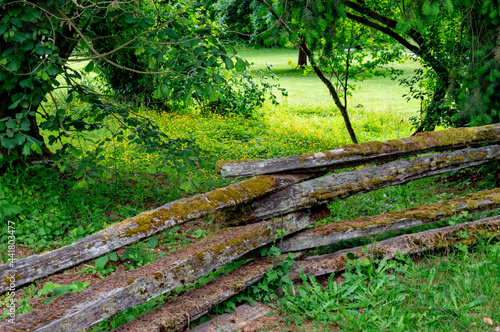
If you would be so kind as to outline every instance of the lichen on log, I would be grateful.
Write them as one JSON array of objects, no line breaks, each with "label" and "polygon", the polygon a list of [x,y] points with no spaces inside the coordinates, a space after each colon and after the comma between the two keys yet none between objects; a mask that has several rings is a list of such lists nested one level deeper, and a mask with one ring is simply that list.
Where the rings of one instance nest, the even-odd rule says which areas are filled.
[{"label": "lichen on log", "polygon": [[388,213],[380,215],[330,223],[320,226],[304,230],[292,236],[287,238],[281,243],[276,246],[283,252],[297,251],[327,245],[345,240],[376,235],[391,231],[413,227],[442,220],[458,214],[463,211],[467,211],[471,213],[487,210],[497,209],[500,205],[500,187],[487,191],[471,194],[464,197],[450,199],[440,203],[415,207],[404,210]]},{"label": "lichen on log", "polygon": [[248,210],[236,218],[248,223],[277,216],[323,204],[336,200],[390,186],[407,183],[414,180],[485,164],[491,161],[500,159],[500,146],[494,145],[474,149],[472,148],[420,157],[410,160],[401,160],[378,166],[364,168],[353,171],[330,175],[302,182],[288,187],[278,192],[268,195],[264,199],[255,201]]},{"label": "lichen on log", "polygon": [[274,267],[272,258],[259,258],[251,261],[227,274],[221,276],[204,285],[190,291],[172,301],[166,303],[154,310],[133,320],[114,330],[114,332],[140,332],[183,331],[188,323],[200,317],[228,298],[237,294],[261,279],[265,273]]},{"label": "lichen on log", "polygon": [[[137,332],[184,331],[189,322],[196,320],[214,308],[218,304],[243,291],[248,287],[257,282],[271,269],[275,266],[275,260],[270,257],[265,257],[252,260],[240,267],[180,296],[172,301],[165,303],[160,307],[127,323],[112,332]],[[295,260],[302,255],[298,253],[294,255]]]},{"label": "lichen on log", "polygon": [[369,142],[357,144],[351,144],[331,150],[297,156],[275,159],[246,161],[240,160],[228,162],[224,161],[219,162],[221,173],[225,178],[245,177],[254,175],[284,172],[304,172],[313,170],[324,169],[344,168],[371,163],[385,162],[405,157],[426,153],[464,148],[470,146],[475,146],[485,143],[500,142],[500,124],[486,126],[466,128],[456,128],[447,130],[421,133],[408,138],[398,139],[382,142]]},{"label": "lichen on log", "polygon": [[[234,227],[225,229],[214,234],[197,243],[180,250],[140,268],[134,270],[117,273],[107,278],[99,284],[93,285],[79,292],[64,294],[43,307],[34,310],[17,317],[15,326],[5,320],[0,322],[0,331],[48,331],[53,332],[80,331],[104,319],[131,307],[148,301],[175,288],[186,284],[229,262],[237,259],[249,252],[275,241],[277,233],[273,232],[276,220],[269,220],[239,228]],[[321,219],[325,218],[329,213],[328,209],[324,208],[319,210],[293,213],[282,217],[282,227],[285,233],[294,233]]]},{"label": "lichen on log", "polygon": [[[257,198],[261,196],[299,182],[311,177],[313,175],[276,175],[274,176],[260,176],[205,193],[182,199],[166,204],[156,209],[142,213],[134,217],[126,219],[103,230],[64,247],[42,254],[15,260],[13,268],[8,264],[0,265],[0,275],[16,274],[16,287],[98,257],[151,236],[159,232],[188,221],[193,220],[228,207],[234,206]],[[8,290],[7,281],[1,279],[0,284],[0,295]]]},{"label": "lichen on log", "polygon": [[[310,274],[316,276],[329,274],[341,271],[345,269],[345,263],[349,260],[346,254],[351,253],[359,257],[357,259],[373,259],[380,260],[384,258],[390,259],[395,257],[397,253],[405,254],[412,254],[426,251],[434,249],[442,249],[460,243],[471,245],[477,242],[479,238],[487,238],[500,234],[500,216],[496,216],[479,220],[412,234],[403,235],[363,247],[358,247],[339,251],[334,253],[317,256],[308,257],[294,264],[290,273],[290,279],[295,280],[300,279],[300,272],[303,271],[306,275]],[[467,232],[468,237],[463,237],[461,231]]]}]

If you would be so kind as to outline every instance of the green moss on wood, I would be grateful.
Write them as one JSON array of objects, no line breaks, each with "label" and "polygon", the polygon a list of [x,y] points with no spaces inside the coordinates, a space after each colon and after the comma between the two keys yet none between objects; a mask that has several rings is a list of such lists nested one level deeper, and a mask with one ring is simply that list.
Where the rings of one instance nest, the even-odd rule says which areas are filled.
[{"label": "green moss on wood", "polygon": [[[332,150],[322,151],[328,159],[342,159],[348,156],[355,155],[359,155],[363,156],[394,152],[415,151],[436,147],[442,147],[453,146],[482,141],[498,140],[499,138],[497,131],[497,127],[491,125],[489,126],[466,128],[456,128],[447,130],[430,132],[419,133],[409,138],[391,140],[386,142],[380,142],[376,141],[345,145],[340,148],[345,152],[333,154]],[[301,162],[314,157],[314,154],[305,154],[298,157]]]},{"label": "green moss on wood", "polygon": [[[120,234],[120,230],[124,229],[125,237],[129,237],[139,233],[145,233],[150,230],[163,225],[166,220],[173,220],[179,222],[214,212],[218,208],[225,206],[233,206],[250,200],[258,197],[268,192],[279,185],[273,177],[262,175],[257,177],[203,194],[197,195],[185,200],[178,201],[164,207],[142,213],[134,217],[124,220],[115,226],[116,232]],[[103,231],[104,241],[107,234],[111,230]]]}]

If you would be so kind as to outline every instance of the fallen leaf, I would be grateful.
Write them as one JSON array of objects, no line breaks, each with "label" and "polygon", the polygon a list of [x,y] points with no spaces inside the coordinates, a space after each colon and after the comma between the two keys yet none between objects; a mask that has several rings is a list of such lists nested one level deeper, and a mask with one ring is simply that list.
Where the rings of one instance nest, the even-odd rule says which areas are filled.
[{"label": "fallen leaf", "polygon": [[498,326],[495,328],[495,332],[500,332],[500,326]]},{"label": "fallen leaf", "polygon": [[493,326],[493,322],[491,318],[485,317],[483,317],[483,320],[487,325],[492,326]]}]

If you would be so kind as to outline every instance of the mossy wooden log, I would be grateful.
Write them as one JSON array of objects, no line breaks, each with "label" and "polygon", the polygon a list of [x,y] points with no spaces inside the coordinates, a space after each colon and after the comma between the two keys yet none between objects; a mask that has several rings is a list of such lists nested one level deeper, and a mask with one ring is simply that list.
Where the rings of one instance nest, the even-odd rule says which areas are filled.
[{"label": "mossy wooden log", "polygon": [[458,214],[463,211],[467,211],[471,213],[487,210],[497,209],[500,205],[500,187],[492,190],[471,194],[464,197],[446,200],[445,202],[435,204],[420,206],[400,211],[393,212],[375,216],[343,221],[329,223],[324,225],[304,230],[286,239],[277,245],[280,249],[282,253],[293,251],[297,251],[327,245],[345,240],[376,235],[391,231],[413,227],[442,220]]},{"label": "mossy wooden log", "polygon": [[275,159],[249,161],[245,160],[220,161],[217,166],[224,178],[246,177],[261,174],[270,174],[284,172],[302,172],[320,169],[344,168],[371,163],[385,162],[401,158],[425,153],[464,148],[470,146],[475,146],[485,143],[500,142],[500,124],[469,128],[459,128],[432,132],[420,133],[411,137],[383,142],[370,142],[347,145],[336,149],[298,156]]},{"label": "mossy wooden log", "polygon": [[168,302],[153,311],[139,317],[114,330],[114,332],[147,332],[174,331],[184,331],[189,322],[194,320],[202,316],[212,309],[218,304],[242,291],[262,278],[264,274],[274,266],[272,258],[260,258],[249,262],[239,268],[210,282],[185,294],[170,302]]},{"label": "mossy wooden log", "polygon": [[[475,221],[412,234],[404,235],[379,242],[373,245],[342,250],[335,253],[317,256],[308,257],[294,264],[290,273],[291,280],[296,280],[300,278],[300,272],[303,271],[306,275],[310,274],[316,276],[329,274],[341,271],[345,269],[345,263],[348,261],[347,254],[351,253],[359,257],[357,259],[375,259],[380,260],[384,258],[390,259],[395,257],[397,253],[405,254],[410,254],[422,252],[430,250],[437,250],[453,246],[459,243],[463,243],[467,245],[471,245],[477,242],[479,238],[486,238],[500,234],[500,216],[496,216]],[[469,236],[466,238],[461,235],[460,231],[465,231]]]},{"label": "mossy wooden log", "polygon": [[194,289],[170,302],[165,303],[160,307],[127,323],[116,329],[112,332],[147,332],[174,331],[184,331],[189,322],[193,321],[204,315],[218,304],[241,292],[251,285],[259,281],[264,275],[268,271],[273,268],[275,263],[273,259],[269,257],[253,259],[239,268],[232,271],[213,280],[206,284]]},{"label": "mossy wooden log", "polygon": [[390,186],[407,183],[411,181],[484,164],[491,161],[500,159],[500,145],[493,145],[474,149],[472,148],[420,157],[408,161],[404,160],[397,161],[378,166],[364,168],[353,171],[321,177],[299,183],[288,187],[278,192],[273,193],[260,200],[255,201],[239,215],[231,214],[231,220],[237,220],[241,223],[247,223],[279,216],[295,211],[323,204],[336,200]]},{"label": "mossy wooden log", "polygon": [[43,307],[17,317],[15,326],[11,324],[6,320],[0,321],[0,331],[37,331],[58,332],[79,331],[115,314],[134,306],[145,302],[175,288],[186,284],[202,276],[225,263],[236,260],[249,252],[277,240],[276,235],[273,231],[277,226],[292,234],[329,215],[329,210],[324,207],[312,212],[308,211],[295,213],[284,216],[279,226],[274,219],[238,228],[228,228],[214,234],[197,243],[180,250],[140,268],[134,270],[117,273],[107,278],[100,283],[89,287],[79,292],[64,294]]},{"label": "mossy wooden log", "polygon": [[260,302],[254,302],[254,305],[244,304],[239,306],[232,312],[221,315],[188,331],[191,332],[221,332],[244,331],[250,331],[248,330],[256,331],[255,321],[269,313],[273,312],[275,309]]},{"label": "mossy wooden log", "polygon": [[[145,212],[116,224],[71,244],[53,251],[16,260],[13,267],[8,264],[0,265],[0,277],[12,273],[16,277],[15,281],[16,287],[98,257],[151,236],[159,232],[191,220],[196,219],[222,209],[250,201],[268,193],[281,189],[311,177],[311,175],[276,175],[274,176],[260,176],[206,193],[168,203],[154,210]],[[0,294],[6,292],[10,283],[2,277],[0,281]]]}]

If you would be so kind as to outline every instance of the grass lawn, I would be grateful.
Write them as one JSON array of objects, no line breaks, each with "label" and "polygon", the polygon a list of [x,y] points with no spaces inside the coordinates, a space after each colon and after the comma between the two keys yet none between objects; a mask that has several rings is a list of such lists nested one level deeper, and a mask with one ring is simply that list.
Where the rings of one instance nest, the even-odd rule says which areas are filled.
[{"label": "grass lawn", "polygon": [[[294,105],[309,105],[313,107],[318,106],[322,108],[331,109],[336,108],[327,88],[314,73],[304,75],[302,70],[295,69],[289,62],[297,63],[298,49],[279,49],[239,49],[238,55],[252,63],[255,69],[265,69],[267,65],[272,65],[272,69],[278,76],[280,85],[289,91],[289,99]],[[367,109],[373,109],[379,112],[395,113],[406,119],[417,114],[420,107],[418,101],[412,100],[408,102],[403,97],[408,91],[399,85],[397,81],[381,77],[377,77],[356,83],[360,87],[353,92],[353,96],[348,100],[351,108],[362,105]],[[396,69],[404,71],[403,77],[407,77],[413,74],[413,71],[420,67],[415,60],[409,60],[404,63],[396,63],[391,66]]]},{"label": "grass lawn", "polygon": [[[112,132],[102,131],[92,134],[96,138],[109,138],[99,163],[107,169],[101,177],[88,177],[84,186],[70,174],[39,165],[7,172],[0,179],[0,222],[12,221],[16,224],[17,256],[21,257],[54,249],[66,245],[100,230],[111,224],[183,197],[225,186],[238,180],[225,180],[214,172],[215,161],[223,159],[276,158],[331,149],[351,142],[340,115],[335,108],[326,88],[314,74],[306,74],[288,65],[289,60],[296,61],[298,51],[289,49],[239,49],[239,55],[254,63],[256,70],[272,63],[280,84],[288,90],[289,98],[280,98],[280,105],[266,104],[252,120],[235,116],[203,115],[195,110],[187,110],[181,113],[163,113],[142,109],[142,113],[155,121],[171,138],[183,137],[191,139],[200,147],[199,164],[166,162],[161,155],[144,151],[131,144],[115,140]],[[354,310],[340,309],[325,305],[322,309],[303,302],[292,293],[273,301],[280,310],[280,317],[275,319],[284,329],[310,331],[301,324],[318,330],[367,331],[389,330],[452,331],[463,329],[474,331],[495,329],[486,325],[483,318],[491,318],[496,325],[500,325],[500,245],[494,241],[471,247],[452,248],[449,252],[438,252],[418,257],[402,259],[367,281],[367,276],[353,268],[349,273],[330,282],[346,281],[345,286],[357,283],[367,298],[364,305]],[[90,262],[32,284],[17,291],[16,300],[19,315],[41,305],[53,294],[57,285],[70,284],[76,280],[82,283],[74,286],[80,289],[89,283],[94,284],[117,270],[135,269],[208,235],[213,231],[210,217],[168,230],[159,235],[157,247],[145,241],[130,246],[134,259],[112,261],[102,268]],[[330,204],[332,215],[327,222],[378,214],[442,200],[494,187],[494,183],[483,176],[477,170],[422,180],[348,198]],[[414,101],[407,103],[402,96],[406,91],[390,78],[374,78],[360,83],[351,100],[349,111],[359,141],[386,140],[410,136],[411,128],[408,119],[418,113],[419,104]],[[89,331],[108,331],[176,296],[173,292],[105,320]],[[68,115],[81,116],[90,106],[78,100],[66,105],[61,99],[60,107],[65,108]],[[316,298],[323,291],[313,287],[315,280],[302,283],[302,297]],[[7,262],[7,228],[0,228],[0,260]],[[322,250],[338,250],[345,247],[370,243],[372,238],[342,243]],[[393,65],[409,76],[418,65],[409,59],[406,63]],[[0,314],[8,300],[4,294],[0,299]],[[232,306],[236,302],[227,302],[219,307],[219,312]],[[323,278],[321,288],[328,289],[328,280]],[[259,299],[251,290],[246,295]]]}]

